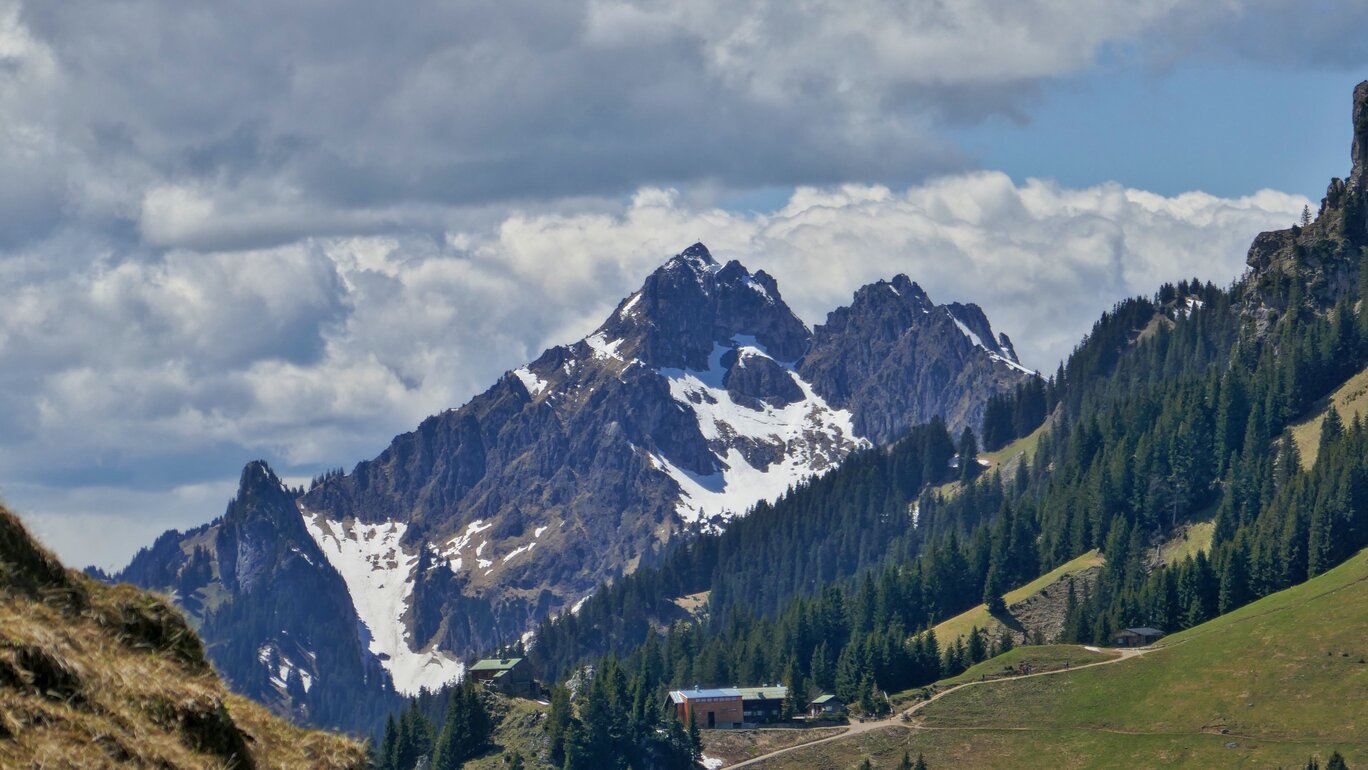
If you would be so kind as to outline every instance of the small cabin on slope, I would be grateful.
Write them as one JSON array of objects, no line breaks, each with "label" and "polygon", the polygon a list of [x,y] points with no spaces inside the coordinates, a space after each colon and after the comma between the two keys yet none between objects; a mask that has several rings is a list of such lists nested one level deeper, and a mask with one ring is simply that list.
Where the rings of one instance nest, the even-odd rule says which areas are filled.
[{"label": "small cabin on slope", "polygon": [[536,697],[539,689],[529,662],[524,658],[505,658],[497,659],[491,658],[477,661],[468,668],[468,673],[474,681],[483,683],[486,687],[510,696],[529,698]]},{"label": "small cabin on slope", "polygon": [[808,716],[813,719],[836,718],[845,714],[845,704],[838,696],[831,694],[824,694],[811,701],[808,705]]},{"label": "small cabin on slope", "polygon": [[1165,635],[1163,631],[1151,627],[1123,628],[1113,635],[1113,644],[1118,647],[1143,647],[1154,643]]}]

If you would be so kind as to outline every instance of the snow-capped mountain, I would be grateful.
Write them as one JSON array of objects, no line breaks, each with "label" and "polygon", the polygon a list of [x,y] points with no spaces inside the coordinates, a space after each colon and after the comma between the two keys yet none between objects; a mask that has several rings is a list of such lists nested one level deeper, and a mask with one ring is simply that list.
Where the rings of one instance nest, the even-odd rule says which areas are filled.
[{"label": "snow-capped mountain", "polygon": [[[784,303],[774,278],[733,261],[722,265],[699,243],[663,264],[592,333],[573,344],[553,347],[464,405],[429,418],[378,455],[289,499],[292,545],[266,555],[312,565],[320,579],[350,599],[345,624],[394,689],[407,695],[450,682],[462,674],[461,658],[519,636],[547,614],[565,611],[601,583],[650,561],[692,530],[722,527],[760,500],[772,500],[806,478],[827,471],[856,449],[888,442],[910,427],[940,415],[954,429],[978,423],[986,399],[1030,377],[1005,336],[995,336],[981,310],[972,305],[936,306],[906,275],[862,288],[853,302],[810,331]],[[211,585],[216,608],[205,632],[210,641],[252,653],[220,661],[220,666],[250,666],[259,679],[282,682],[286,697],[333,687],[270,623],[215,625],[225,609],[255,618],[264,591]],[[203,533],[167,534],[119,577],[153,587],[173,587],[194,558],[208,559],[219,576],[229,555],[221,545],[198,557],[191,542],[208,543]],[[180,595],[192,614],[206,610],[202,587]]]}]

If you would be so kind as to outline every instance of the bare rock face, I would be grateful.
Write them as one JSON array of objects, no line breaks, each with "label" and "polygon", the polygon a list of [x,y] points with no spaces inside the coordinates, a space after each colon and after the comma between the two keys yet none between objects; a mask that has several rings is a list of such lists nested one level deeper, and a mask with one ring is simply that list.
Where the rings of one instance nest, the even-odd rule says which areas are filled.
[{"label": "bare rock face", "polygon": [[989,395],[1007,391],[1034,374],[1022,367],[1006,334],[995,338],[987,319],[978,305],[935,305],[921,287],[902,274],[858,290],[851,305],[831,312],[825,324],[815,328],[813,344],[797,368],[804,378],[834,404],[853,411],[856,431],[876,443],[889,443],[911,427],[941,417],[955,434],[964,427],[980,428],[983,409]]},{"label": "bare rock face", "polygon": [[300,720],[342,729],[359,730],[399,701],[356,622],[356,612],[348,588],[308,532],[293,494],[264,462],[254,460],[243,469],[238,492],[221,518],[185,533],[167,533],[151,548],[142,550],[113,580],[169,592],[211,642],[207,654],[234,690]]},{"label": "bare rock face", "polygon": [[1352,167],[1348,187],[1362,195],[1368,192],[1368,81],[1363,81],[1354,89],[1352,120],[1354,135],[1351,153]]},{"label": "bare rock face", "polygon": [[[996,337],[981,310],[973,305],[936,306],[905,275],[864,288],[813,332],[787,307],[773,278],[732,261],[721,265],[700,243],[666,261],[589,336],[551,349],[458,408],[430,417],[348,473],[326,477],[302,494],[287,493],[264,465],[248,465],[240,494],[222,519],[200,530],[164,536],[120,576],[156,588],[189,584],[207,571],[206,586],[179,592],[206,617],[205,636],[225,650],[215,660],[250,692],[275,693],[306,718],[319,719],[314,700],[355,701],[357,686],[333,683],[383,681],[403,695],[442,685],[461,675],[461,658],[516,638],[550,613],[564,612],[598,585],[650,562],[691,532],[720,528],[762,499],[773,499],[804,479],[831,469],[857,448],[890,441],[915,424],[942,416],[954,427],[978,423],[986,399],[1029,377],[1005,336]],[[310,669],[322,632],[346,642],[317,661],[354,657],[345,676],[320,670],[305,694],[281,672]],[[319,632],[262,621],[308,601],[335,620],[309,615]]]},{"label": "bare rock face", "polygon": [[[1351,150],[1351,169],[1347,178],[1331,180],[1314,221],[1307,225],[1258,234],[1246,258],[1251,271],[1245,283],[1244,311],[1254,318],[1258,329],[1266,328],[1278,314],[1288,312],[1291,301],[1313,309],[1329,308],[1341,298],[1354,295],[1368,240],[1368,80],[1354,88],[1352,111],[1353,139]],[[1288,297],[1280,288],[1296,284],[1302,293]]]},{"label": "bare rock face", "polygon": [[736,402],[755,410],[761,409],[761,402],[777,407],[786,406],[802,399],[804,394],[791,372],[770,358],[763,356],[741,355],[733,351],[721,360],[727,372],[722,379],[723,385]]}]

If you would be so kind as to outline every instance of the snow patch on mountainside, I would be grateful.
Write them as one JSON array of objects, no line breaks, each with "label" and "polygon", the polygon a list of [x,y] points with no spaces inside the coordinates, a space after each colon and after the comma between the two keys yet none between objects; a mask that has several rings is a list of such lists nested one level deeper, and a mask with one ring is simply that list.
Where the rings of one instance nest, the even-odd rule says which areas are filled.
[{"label": "snow patch on mountainside", "polygon": [[987,352],[991,359],[1005,364],[1011,368],[1026,374],[1035,375],[1035,371],[1022,366],[1019,362],[999,353],[991,347],[985,344],[981,337],[973,331],[947,308],[946,312],[957,327],[973,344]]},{"label": "snow patch on mountainside", "polygon": [[442,650],[416,651],[409,646],[404,618],[411,600],[418,557],[405,552],[400,543],[408,525],[400,522],[373,524],[335,522],[317,512],[303,511],[304,522],[310,534],[345,583],[359,618],[370,633],[369,648],[392,678],[396,691],[413,697],[424,689],[433,690],[460,679],[465,667],[460,660]]},{"label": "snow patch on mountainside", "polygon": [[513,370],[513,374],[521,381],[530,396],[534,397],[540,394],[547,386],[547,382],[533,373],[527,367],[522,367],[517,369]]},{"label": "snow patch on mountainside", "polygon": [[[742,515],[757,502],[774,500],[798,483],[832,468],[853,449],[869,445],[855,433],[850,412],[831,407],[789,367],[785,367],[803,393],[803,398],[780,408],[763,402],[758,410],[736,402],[723,385],[722,357],[734,349],[740,359],[755,356],[771,358],[751,337],[735,337],[735,348],[715,344],[707,371],[663,369],[659,373],[667,378],[672,398],[695,414],[702,434],[723,466],[721,471],[705,476],[680,467],[657,452],[649,455],[653,466],[669,475],[681,489],[675,513],[689,523]],[[749,462],[740,449],[749,444],[769,444],[784,448],[780,461],[758,468]]]},{"label": "snow patch on mountainside", "polygon": [[297,677],[306,693],[311,690],[313,683],[313,677],[310,671],[294,662],[278,649],[271,641],[258,648],[258,660],[267,670],[271,684],[283,695],[288,693],[289,682],[292,677]]},{"label": "snow patch on mountainside", "polygon": [[623,343],[621,339],[608,340],[602,332],[587,336],[584,341],[594,352],[594,357],[603,360],[609,359],[622,360],[618,350]]}]

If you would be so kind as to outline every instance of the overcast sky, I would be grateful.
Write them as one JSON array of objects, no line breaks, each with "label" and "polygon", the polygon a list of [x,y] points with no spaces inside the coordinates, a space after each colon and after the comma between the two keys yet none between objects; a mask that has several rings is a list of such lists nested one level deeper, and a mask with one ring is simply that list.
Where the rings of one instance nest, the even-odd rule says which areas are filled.
[{"label": "overcast sky", "polygon": [[1368,4],[1270,0],[822,0],[800,4],[762,0],[405,2],[0,0],[0,493],[72,564],[118,565],[164,528],[197,525],[221,513],[244,462],[261,456],[290,478],[367,459],[427,415],[461,403],[549,345],[582,337],[657,264],[695,240],[774,276],[801,317],[815,324],[863,283],[905,271],[938,301],[977,301],[1033,367],[1051,370],[1106,307],[1185,275],[1229,283],[1257,231],[1286,225],[1348,165],[1350,89],[1368,74]]}]

